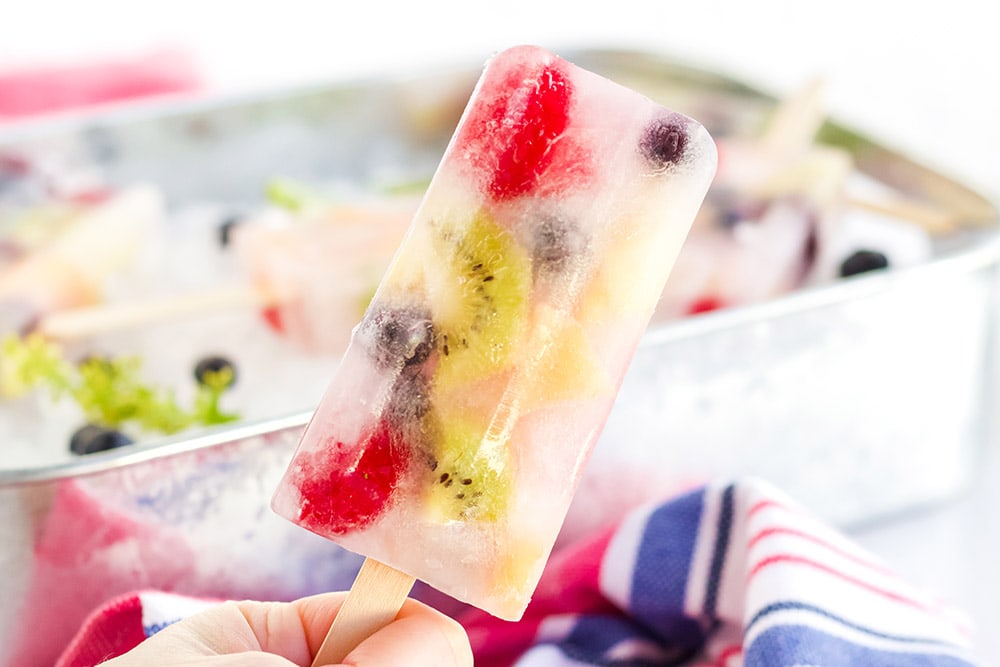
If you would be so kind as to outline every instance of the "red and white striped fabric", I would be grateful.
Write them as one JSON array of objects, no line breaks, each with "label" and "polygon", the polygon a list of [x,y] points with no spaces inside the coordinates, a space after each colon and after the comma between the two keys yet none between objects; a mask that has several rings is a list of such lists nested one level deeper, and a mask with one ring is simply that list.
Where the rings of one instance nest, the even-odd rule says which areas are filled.
[{"label": "red and white striped fabric", "polygon": [[[854,665],[909,667],[965,667],[978,664],[971,652],[968,620],[939,601],[897,578],[891,569],[765,483],[752,479],[703,487],[665,503],[638,508],[617,525],[585,541],[564,548],[553,557],[525,617],[518,623],[505,622],[473,609],[458,617],[469,633],[479,667],[575,667],[591,665],[690,665],[700,667]],[[208,601],[149,592],[117,600],[96,611],[58,663],[59,667],[83,667],[127,650],[168,623],[204,608]]]}]

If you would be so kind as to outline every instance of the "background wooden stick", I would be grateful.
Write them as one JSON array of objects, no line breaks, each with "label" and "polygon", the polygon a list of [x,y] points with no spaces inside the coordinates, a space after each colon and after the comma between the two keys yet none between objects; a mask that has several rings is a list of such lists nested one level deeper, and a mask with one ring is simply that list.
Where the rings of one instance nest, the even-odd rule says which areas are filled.
[{"label": "background wooden stick", "polygon": [[147,298],[115,303],[105,303],[94,306],[57,311],[44,316],[37,325],[37,331],[46,337],[59,340],[73,340],[92,336],[231,308],[268,306],[268,298],[254,287],[238,285],[164,296]]},{"label": "background wooden stick", "polygon": [[313,661],[312,666],[339,664],[361,642],[394,620],[407,597],[415,581],[413,577],[368,557],[364,562],[345,600]]}]

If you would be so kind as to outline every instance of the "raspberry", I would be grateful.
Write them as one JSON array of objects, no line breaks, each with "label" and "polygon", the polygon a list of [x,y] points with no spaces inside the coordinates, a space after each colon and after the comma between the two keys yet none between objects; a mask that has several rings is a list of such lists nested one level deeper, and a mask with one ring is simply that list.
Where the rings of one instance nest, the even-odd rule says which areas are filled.
[{"label": "raspberry", "polygon": [[278,306],[269,306],[261,309],[261,314],[266,324],[273,330],[278,333],[282,333],[285,331],[285,327],[282,315],[281,310]]},{"label": "raspberry", "polygon": [[714,311],[725,307],[724,302],[719,298],[711,296],[704,296],[692,302],[687,309],[687,314],[692,315]]},{"label": "raspberry", "polygon": [[495,86],[492,100],[481,108],[476,117],[468,119],[456,143],[477,166],[490,172],[487,190],[495,200],[504,200],[528,193],[535,187],[541,175],[553,162],[557,141],[567,127],[571,90],[566,74],[556,67],[556,63],[548,63],[539,71],[532,71],[529,65],[509,71]]},{"label": "raspberry", "polygon": [[349,445],[336,440],[302,464],[303,482],[298,486],[303,499],[300,518],[304,526],[318,529],[327,534],[341,534],[370,525],[387,509],[407,465],[409,451],[396,432],[383,422],[378,425],[359,445]]}]

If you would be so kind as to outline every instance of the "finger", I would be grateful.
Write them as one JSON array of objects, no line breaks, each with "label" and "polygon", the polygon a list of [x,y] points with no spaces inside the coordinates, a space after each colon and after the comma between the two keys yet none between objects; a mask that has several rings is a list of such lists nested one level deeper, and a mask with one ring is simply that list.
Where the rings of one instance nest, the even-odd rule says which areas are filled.
[{"label": "finger", "polygon": [[346,594],[342,593],[328,593],[288,603],[246,601],[222,603],[173,625],[152,636],[127,654],[107,663],[111,667],[137,667],[169,660],[169,664],[179,666],[189,664],[273,666],[278,667],[309,666]]},{"label": "finger", "polygon": [[346,592],[336,592],[316,595],[299,599],[291,604],[297,609],[301,626],[305,635],[310,655],[315,655],[319,650],[335,618],[347,596]]},{"label": "finger", "polygon": [[170,660],[170,656],[161,656],[160,663],[143,663],[143,665],[156,664],[168,664],[172,667],[296,667],[302,663],[295,663],[279,655],[256,651],[217,656],[196,658],[184,663],[176,663]]},{"label": "finger", "polygon": [[[247,654],[261,651],[260,643],[237,602],[227,602],[193,615],[154,634],[126,654],[106,663],[110,667],[128,667],[153,664],[167,664],[179,666],[194,664],[205,664],[206,659],[213,659],[212,665],[221,663],[214,657],[232,654]],[[278,657],[279,663],[272,660],[271,664],[289,666],[294,664]],[[268,664],[258,657],[253,657],[254,664]]]},{"label": "finger", "polygon": [[394,667],[401,664],[410,667],[471,667],[473,663],[472,653],[466,633],[458,622],[419,602],[408,599],[394,622],[383,628],[364,641],[345,658],[344,664],[353,667]]},{"label": "finger", "polygon": [[296,664],[309,666],[345,598],[347,593],[326,593],[297,600],[289,604],[246,601],[236,604],[258,648],[263,651],[281,654]]}]

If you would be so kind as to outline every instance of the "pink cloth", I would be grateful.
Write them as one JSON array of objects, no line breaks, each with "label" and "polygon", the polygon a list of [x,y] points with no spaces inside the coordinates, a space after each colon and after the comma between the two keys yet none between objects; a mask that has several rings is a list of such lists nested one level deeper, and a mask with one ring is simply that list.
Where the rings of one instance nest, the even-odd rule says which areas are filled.
[{"label": "pink cloth", "polygon": [[124,58],[94,62],[56,64],[7,70],[0,69],[0,122],[138,99],[192,93],[203,87],[203,81],[194,62],[184,53],[172,51],[159,51],[128,59]]}]

